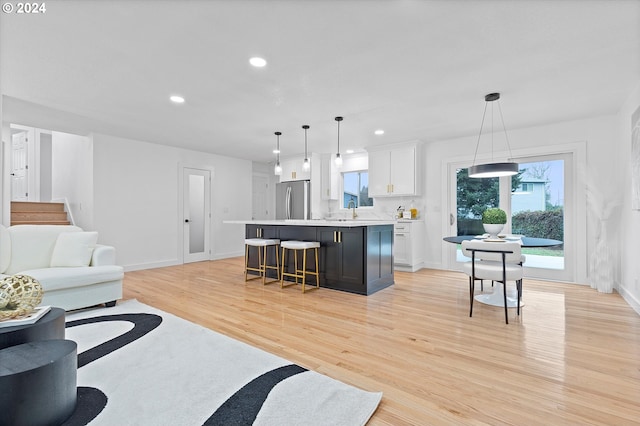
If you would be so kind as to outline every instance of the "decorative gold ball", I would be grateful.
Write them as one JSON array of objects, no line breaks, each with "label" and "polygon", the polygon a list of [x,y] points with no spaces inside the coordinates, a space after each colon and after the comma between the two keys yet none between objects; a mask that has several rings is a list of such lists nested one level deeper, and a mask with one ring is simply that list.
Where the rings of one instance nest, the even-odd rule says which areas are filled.
[{"label": "decorative gold ball", "polygon": [[39,305],[42,300],[43,293],[41,285],[35,278],[25,275],[14,275],[0,281],[0,320],[4,319],[15,318],[27,315],[33,312],[34,308]]}]

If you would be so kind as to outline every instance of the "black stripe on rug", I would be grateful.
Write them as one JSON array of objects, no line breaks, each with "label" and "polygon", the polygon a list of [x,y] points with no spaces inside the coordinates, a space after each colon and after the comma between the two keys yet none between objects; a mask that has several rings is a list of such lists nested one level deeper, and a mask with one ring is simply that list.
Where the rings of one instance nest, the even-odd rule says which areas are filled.
[{"label": "black stripe on rug", "polygon": [[61,426],[84,426],[88,424],[100,414],[107,404],[107,397],[101,390],[90,387],[77,387],[77,401],[75,410],[72,414]]},{"label": "black stripe on rug", "polygon": [[162,321],[162,317],[154,314],[139,313],[137,314],[127,314],[111,315],[87,318],[71,321],[66,323],[66,328],[69,328],[86,324],[113,321],[126,321],[134,324],[134,328],[123,334],[85,351],[78,355],[78,368],[84,367],[83,366],[121,348],[145,335],[159,326]]},{"label": "black stripe on rug", "polygon": [[256,378],[244,386],[220,406],[204,424],[204,426],[222,425],[229,426],[252,425],[255,420],[270,391],[280,382],[290,377],[309,370],[297,365],[291,364],[270,371]]}]

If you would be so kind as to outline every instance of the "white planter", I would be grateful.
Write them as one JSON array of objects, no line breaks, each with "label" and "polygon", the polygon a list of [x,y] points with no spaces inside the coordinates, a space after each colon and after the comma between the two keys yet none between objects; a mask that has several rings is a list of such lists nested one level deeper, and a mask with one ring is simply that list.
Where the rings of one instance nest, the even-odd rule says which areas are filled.
[{"label": "white planter", "polygon": [[483,224],[484,229],[486,233],[490,234],[492,236],[496,236],[501,232],[505,225],[503,224]]}]

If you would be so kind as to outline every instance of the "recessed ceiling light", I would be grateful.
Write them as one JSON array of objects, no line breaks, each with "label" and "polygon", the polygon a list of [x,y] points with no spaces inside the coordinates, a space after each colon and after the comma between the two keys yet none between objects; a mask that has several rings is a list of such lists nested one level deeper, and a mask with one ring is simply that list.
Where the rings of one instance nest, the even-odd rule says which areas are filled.
[{"label": "recessed ceiling light", "polygon": [[272,152],[275,154],[279,154],[280,152],[280,150],[278,149],[274,149]]},{"label": "recessed ceiling light", "polygon": [[186,100],[182,97],[177,95],[172,95],[171,97],[170,95],[170,100],[175,103],[184,103],[185,101]]},{"label": "recessed ceiling light", "polygon": [[354,150],[352,149],[348,149],[344,152],[347,154],[353,154],[354,152]]},{"label": "recessed ceiling light", "polygon": [[374,133],[377,135],[381,135],[384,134],[384,130],[380,129],[377,130],[376,129]]},{"label": "recessed ceiling light", "polygon": [[255,67],[262,67],[266,66],[267,62],[266,60],[260,57],[253,57],[249,59],[250,64]]}]

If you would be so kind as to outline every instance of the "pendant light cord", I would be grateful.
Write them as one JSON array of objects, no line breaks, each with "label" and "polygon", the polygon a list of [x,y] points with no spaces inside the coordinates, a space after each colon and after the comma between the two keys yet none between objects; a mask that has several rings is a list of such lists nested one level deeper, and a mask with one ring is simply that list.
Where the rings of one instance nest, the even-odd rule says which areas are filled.
[{"label": "pendant light cord", "polygon": [[472,166],[475,166],[476,156],[477,158],[477,153],[479,148],[480,140],[483,128],[488,102],[485,102],[485,105],[479,134],[478,136],[477,143],[474,155]]},{"label": "pendant light cord", "polygon": [[311,127],[308,125],[303,125],[302,128],[304,129],[305,145],[305,163],[308,159],[308,155],[307,142],[307,130]]},{"label": "pendant light cord", "polygon": [[[485,120],[487,108],[489,102],[497,102],[499,112],[508,150],[509,152],[509,160],[513,160],[513,155],[511,149],[508,136],[506,129],[499,99],[494,100],[485,102],[485,107],[483,113],[482,120],[478,137],[473,161],[472,166],[475,166],[476,159]],[[494,160],[494,145],[493,147],[494,140],[493,117],[493,104],[492,107],[492,113],[491,146],[491,156],[492,163]]]},{"label": "pendant light cord", "polygon": [[510,156],[508,160],[513,160],[513,154],[512,154],[508,136],[505,124],[504,125],[504,120],[501,108],[500,102],[498,100],[498,107],[504,132],[507,145],[509,152],[509,156]]}]

